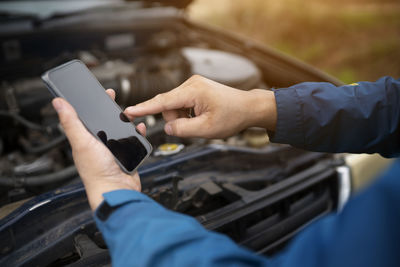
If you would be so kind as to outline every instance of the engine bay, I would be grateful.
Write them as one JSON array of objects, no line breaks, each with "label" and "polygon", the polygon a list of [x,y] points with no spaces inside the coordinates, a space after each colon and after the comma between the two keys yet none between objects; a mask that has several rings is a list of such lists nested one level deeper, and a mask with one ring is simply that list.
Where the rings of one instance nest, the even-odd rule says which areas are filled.
[{"label": "engine bay", "polygon": [[[91,70],[105,88],[113,88],[116,92],[116,102],[123,108],[141,102],[178,86],[192,75],[198,74],[230,86],[244,90],[256,88],[267,90],[309,80],[339,82],[321,72],[234,36],[191,23],[176,9],[168,7],[156,7],[140,9],[123,7],[110,12],[102,11],[45,21],[31,29],[23,25],[13,32],[3,33],[1,40],[3,51],[0,61],[0,207],[2,251],[3,263],[21,265],[43,264],[51,266],[85,266],[89,262],[109,264],[109,256],[100,234],[94,225],[81,182],[72,159],[71,150],[50,102],[52,97],[40,79],[40,75],[48,69],[75,58],[82,60]],[[251,128],[227,139],[212,140],[166,136],[163,129],[164,123],[160,115],[139,118],[133,123],[146,122],[147,136],[155,151],[139,170],[143,192],[167,208],[193,216],[208,229],[224,233],[240,244],[260,253],[276,253],[298,231],[315,219],[337,208],[339,187],[336,168],[344,163],[327,154],[307,152],[287,146],[270,143],[265,129]]]},{"label": "engine bay", "polygon": [[[39,78],[41,71],[71,59],[78,58],[88,66],[105,88],[113,88],[116,92],[116,101],[122,108],[144,101],[178,86],[192,75],[199,74],[225,84],[246,90],[254,88],[269,88],[263,81],[260,69],[250,60],[240,55],[215,49],[189,46],[178,38],[178,34],[171,30],[156,31],[148,28],[145,32],[137,30],[123,33],[103,33],[100,44],[104,44],[106,50],[92,48],[99,45],[96,40],[100,39],[99,33],[93,34],[89,33],[84,35],[85,41],[79,40],[82,35],[57,38],[58,51],[39,51],[41,56],[50,58],[37,63],[37,67],[26,72],[20,69],[11,71],[13,66],[2,72],[3,79],[0,89],[0,116],[2,128],[0,135],[0,185],[6,187],[6,192],[3,192],[0,206],[52,189],[69,182],[75,174],[70,149],[50,102],[52,97]],[[182,139],[166,136],[163,132],[163,123],[160,116],[148,116],[135,122],[144,121],[148,128],[148,137],[156,150],[150,162],[169,154],[178,153],[183,149],[211,143],[227,143],[242,146],[252,146],[261,147],[269,142],[265,132],[260,129],[252,129],[228,140],[206,140]],[[21,50],[26,42],[34,46],[43,41],[36,37],[32,40],[14,40],[14,49],[11,41],[6,41],[2,44],[7,50],[8,57],[12,57],[10,50]],[[84,46],[72,51],[65,39],[72,39]],[[30,57],[39,56],[20,54],[26,61]],[[46,174],[52,174],[52,179],[47,179]],[[16,76],[16,72],[23,75]],[[23,53],[15,51],[14,54]],[[118,55],[114,54],[117,49]]]}]

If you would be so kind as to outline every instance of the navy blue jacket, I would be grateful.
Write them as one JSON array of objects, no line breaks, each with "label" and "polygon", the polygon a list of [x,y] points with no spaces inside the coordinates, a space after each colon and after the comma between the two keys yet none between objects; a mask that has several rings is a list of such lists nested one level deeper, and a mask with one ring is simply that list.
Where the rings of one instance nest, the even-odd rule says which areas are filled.
[{"label": "navy blue jacket", "polygon": [[[365,190],[351,199],[340,213],[326,216],[313,223],[294,238],[284,251],[272,258],[263,257],[237,245],[226,236],[206,230],[193,218],[167,210],[143,194],[135,191],[119,190],[104,194],[104,202],[96,211],[95,218],[109,248],[114,266],[312,266],[400,266],[400,163],[397,159],[390,170]],[[277,132],[271,134],[272,141],[291,144],[298,147],[316,151],[339,152],[356,152],[379,153],[388,157],[396,157],[400,152],[399,122],[400,118],[400,81],[385,77],[374,83],[366,82],[338,87],[325,83],[304,83],[283,89],[275,90],[278,112]]]}]

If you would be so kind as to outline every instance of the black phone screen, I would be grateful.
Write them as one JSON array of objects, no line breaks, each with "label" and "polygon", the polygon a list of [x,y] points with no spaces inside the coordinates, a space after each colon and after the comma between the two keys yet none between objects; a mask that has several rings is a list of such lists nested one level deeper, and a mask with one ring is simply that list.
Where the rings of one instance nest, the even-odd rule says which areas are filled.
[{"label": "black phone screen", "polygon": [[137,167],[148,155],[151,151],[151,146],[147,140],[137,132],[134,125],[126,118],[121,109],[105,92],[105,90],[86,66],[78,60],[74,60],[62,65],[47,72],[42,76],[43,79],[53,94],[64,98],[76,109],[78,116],[92,134],[98,137],[109,149],[122,166],[125,171],[130,172],[134,171]]}]

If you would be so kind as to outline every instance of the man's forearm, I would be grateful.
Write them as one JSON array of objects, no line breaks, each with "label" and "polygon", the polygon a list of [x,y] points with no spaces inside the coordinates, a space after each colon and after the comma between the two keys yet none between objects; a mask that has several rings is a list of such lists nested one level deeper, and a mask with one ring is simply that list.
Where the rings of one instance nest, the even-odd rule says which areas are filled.
[{"label": "man's forearm", "polygon": [[386,76],[376,82],[361,82],[357,84],[338,87],[327,83],[303,83],[287,88],[275,90],[275,95],[277,106],[277,122],[275,132],[270,134],[271,140],[274,142],[290,144],[294,146],[314,151],[331,152],[378,153],[389,157],[398,156],[400,152],[400,81]]}]

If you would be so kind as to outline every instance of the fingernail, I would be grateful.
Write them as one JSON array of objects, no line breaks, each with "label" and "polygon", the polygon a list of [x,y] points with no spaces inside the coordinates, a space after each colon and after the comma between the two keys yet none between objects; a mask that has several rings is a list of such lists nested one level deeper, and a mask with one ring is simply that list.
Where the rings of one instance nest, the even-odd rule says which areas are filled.
[{"label": "fingernail", "polygon": [[52,102],[53,106],[54,107],[56,111],[60,111],[61,110],[63,105],[61,100],[56,98],[56,100],[55,98]]},{"label": "fingernail", "polygon": [[165,127],[165,131],[168,135],[172,135],[172,129],[171,125],[167,124]]}]

